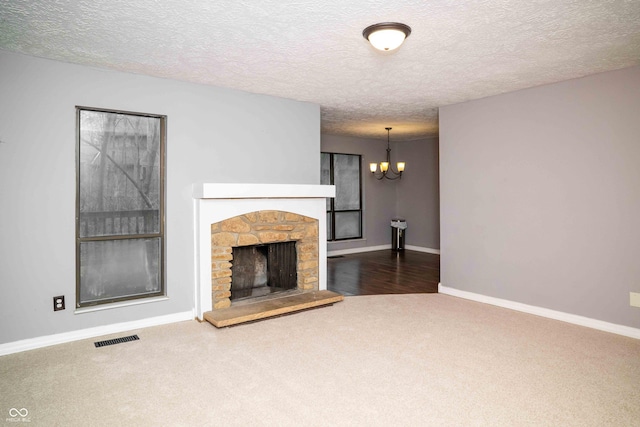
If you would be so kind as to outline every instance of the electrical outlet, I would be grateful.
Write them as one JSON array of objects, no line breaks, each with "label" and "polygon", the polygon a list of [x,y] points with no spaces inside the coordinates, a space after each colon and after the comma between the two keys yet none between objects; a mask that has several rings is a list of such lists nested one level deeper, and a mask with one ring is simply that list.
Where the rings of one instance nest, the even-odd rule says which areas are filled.
[{"label": "electrical outlet", "polygon": [[57,296],[53,298],[54,310],[54,311],[58,311],[66,309],[65,308],[65,297],[63,296]]},{"label": "electrical outlet", "polygon": [[630,306],[636,307],[640,307],[640,293],[632,292],[630,292]]}]

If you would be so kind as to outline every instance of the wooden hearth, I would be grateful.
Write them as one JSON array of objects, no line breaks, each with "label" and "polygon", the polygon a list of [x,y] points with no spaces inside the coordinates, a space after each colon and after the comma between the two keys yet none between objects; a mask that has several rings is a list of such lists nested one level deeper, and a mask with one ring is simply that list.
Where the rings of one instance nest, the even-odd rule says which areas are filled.
[{"label": "wooden hearth", "polygon": [[226,327],[243,323],[255,321],[314,308],[331,305],[344,299],[343,295],[327,290],[318,291],[297,292],[274,298],[258,301],[246,304],[235,305],[225,309],[209,311],[204,314],[204,318],[218,328]]}]

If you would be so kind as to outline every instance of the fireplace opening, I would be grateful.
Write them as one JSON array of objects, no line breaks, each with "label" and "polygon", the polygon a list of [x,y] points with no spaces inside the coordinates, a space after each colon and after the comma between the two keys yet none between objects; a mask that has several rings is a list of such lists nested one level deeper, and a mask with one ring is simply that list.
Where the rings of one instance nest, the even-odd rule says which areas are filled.
[{"label": "fireplace opening", "polygon": [[263,296],[278,292],[297,289],[297,264],[296,241],[236,247],[232,247],[231,288],[230,300],[235,301]]}]

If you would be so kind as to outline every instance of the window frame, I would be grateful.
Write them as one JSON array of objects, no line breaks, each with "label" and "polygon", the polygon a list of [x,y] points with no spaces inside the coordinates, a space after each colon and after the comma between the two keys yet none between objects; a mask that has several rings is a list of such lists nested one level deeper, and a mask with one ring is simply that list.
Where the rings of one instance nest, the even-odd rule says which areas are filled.
[{"label": "window frame", "polygon": [[[166,183],[166,138],[167,116],[163,115],[81,106],[76,106],[76,205],[75,209],[76,237],[76,309],[102,306],[109,304],[166,296],[166,279],[165,274],[166,252],[166,227],[165,223]],[[82,111],[140,117],[145,117],[159,120],[158,177],[158,232],[152,232],[121,234],[109,234],[81,237],[81,223],[82,218],[81,211],[81,154],[82,140],[81,117]],[[89,301],[81,301],[82,279],[81,247],[82,243],[101,242],[109,242],[127,240],[150,240],[157,239],[159,244],[157,273],[158,271],[159,290],[103,298]],[[141,171],[145,179],[148,172],[144,166]]]},{"label": "window frame", "polygon": [[[364,212],[362,192],[363,185],[362,172],[362,155],[360,154],[330,152],[321,152],[321,157],[324,153],[329,156],[329,165],[330,185],[335,185],[334,155],[352,156],[358,158],[358,195],[359,209],[348,209],[336,210],[335,205],[335,198],[328,198],[329,208],[326,212],[330,218],[327,222],[327,242],[337,242],[362,239],[363,237],[363,224]],[[340,213],[343,212],[359,212],[359,231],[358,236],[353,236],[342,238],[336,238],[336,220],[335,222],[336,213]]]}]

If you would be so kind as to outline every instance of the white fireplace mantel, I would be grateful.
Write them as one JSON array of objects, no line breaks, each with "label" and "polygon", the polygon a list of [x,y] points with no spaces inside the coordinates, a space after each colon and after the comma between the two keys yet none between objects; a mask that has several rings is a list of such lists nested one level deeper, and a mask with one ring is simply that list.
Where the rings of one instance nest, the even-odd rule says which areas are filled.
[{"label": "white fireplace mantel", "polygon": [[247,184],[235,183],[231,184],[215,183],[202,183],[193,185],[193,198],[198,199],[229,199],[274,198],[330,198],[335,197],[335,186],[327,185],[282,184]]},{"label": "white fireplace mantel", "polygon": [[211,224],[236,216],[260,210],[279,210],[295,213],[317,219],[319,227],[319,290],[326,289],[327,254],[326,233],[326,198],[335,197],[335,186],[325,185],[284,184],[199,183],[193,184],[192,193],[194,201],[195,273],[195,300],[196,316],[202,320],[204,313],[212,309],[211,292]]}]

